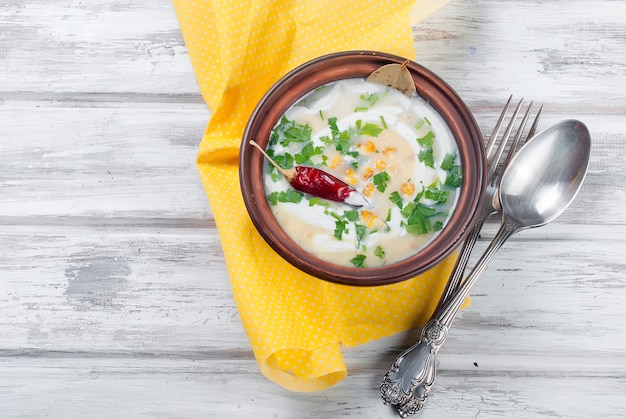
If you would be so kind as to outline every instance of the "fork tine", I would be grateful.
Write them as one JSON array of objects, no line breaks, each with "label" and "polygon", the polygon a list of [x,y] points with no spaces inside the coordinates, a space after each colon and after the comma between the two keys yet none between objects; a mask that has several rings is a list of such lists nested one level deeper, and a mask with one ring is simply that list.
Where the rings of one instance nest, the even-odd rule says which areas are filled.
[{"label": "fork tine", "polygon": [[495,179],[495,174],[498,167],[498,163],[500,162],[502,155],[509,140],[511,132],[514,126],[518,115],[524,100],[524,98],[521,98],[514,112],[499,144],[495,154],[488,158],[488,181],[495,185],[496,177]]},{"label": "fork tine", "polygon": [[486,154],[488,157],[491,153],[496,141],[503,122],[507,112],[512,99],[513,95],[510,95],[498,119],[496,124],[493,129],[488,141],[486,145]]},{"label": "fork tine", "polygon": [[[532,107],[534,102],[531,101],[527,108],[514,139],[510,146],[503,164],[500,170],[500,174],[505,170],[520,144],[520,140],[531,112]],[[536,129],[536,123],[538,123],[538,115],[537,115],[533,124]]]},{"label": "fork tine", "polygon": [[535,117],[535,119],[529,131],[527,136],[526,141],[530,140],[535,134],[538,124],[543,108],[543,105],[541,105]]},{"label": "fork tine", "polygon": [[[487,187],[485,191],[485,201],[478,220],[472,230],[469,236],[465,241],[462,246],[455,266],[443,292],[435,312],[437,312],[444,302],[453,294],[457,291],[462,280],[462,276],[469,259],[470,254],[486,218],[491,215],[499,204],[497,201],[495,192],[498,186],[500,172],[496,169],[501,165],[503,152],[509,140],[511,133],[524,100],[523,97],[519,102],[508,124],[502,139],[495,154],[489,155],[489,154],[497,141],[499,132],[507,113],[512,97],[511,95],[506,103],[494,128],[486,147],[488,156],[487,161],[488,170],[487,179]],[[529,110],[527,110],[523,124],[527,122]]]}]

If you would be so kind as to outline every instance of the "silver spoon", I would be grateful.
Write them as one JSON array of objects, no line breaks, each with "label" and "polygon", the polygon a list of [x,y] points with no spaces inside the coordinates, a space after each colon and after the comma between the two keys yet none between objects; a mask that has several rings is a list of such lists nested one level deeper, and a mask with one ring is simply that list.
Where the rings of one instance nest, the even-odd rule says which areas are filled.
[{"label": "silver spoon", "polygon": [[401,417],[408,417],[422,408],[436,377],[436,355],[446,339],[448,331],[459,309],[495,254],[510,236],[522,230],[542,226],[556,219],[571,203],[579,191],[587,172],[590,150],[590,135],[586,126],[578,120],[566,120],[541,131],[521,148],[510,162],[502,177],[496,208],[501,207],[502,215],[501,226],[489,246],[457,292],[445,302],[422,329],[420,341],[409,348],[398,357],[383,379],[380,390],[385,403],[395,405]]}]

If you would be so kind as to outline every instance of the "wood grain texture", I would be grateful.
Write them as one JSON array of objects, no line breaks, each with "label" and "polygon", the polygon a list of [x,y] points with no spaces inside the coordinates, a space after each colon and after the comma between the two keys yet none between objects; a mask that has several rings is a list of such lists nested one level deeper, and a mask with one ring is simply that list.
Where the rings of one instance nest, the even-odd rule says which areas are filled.
[{"label": "wood grain texture", "polygon": [[[12,418],[124,417],[141,418],[393,418],[398,416],[378,398],[378,382],[399,352],[418,337],[415,330],[343,351],[350,375],[335,387],[319,393],[290,393],[261,376],[234,303],[215,224],[195,167],[196,149],[211,114],[201,99],[171,1],[78,1],[8,0],[0,8],[0,348],[0,416]],[[535,1],[455,0],[413,29],[417,60],[444,78],[468,104],[486,135],[510,93],[545,104],[540,129],[565,118],[579,118],[591,128],[593,147],[589,174],[577,201],[552,225],[520,233],[504,246],[473,292],[472,305],[458,318],[440,355],[439,376],[422,418],[626,418],[626,279],[626,156],[626,94],[626,2],[613,0]],[[495,220],[487,225],[475,253],[484,248],[497,226]]]}]

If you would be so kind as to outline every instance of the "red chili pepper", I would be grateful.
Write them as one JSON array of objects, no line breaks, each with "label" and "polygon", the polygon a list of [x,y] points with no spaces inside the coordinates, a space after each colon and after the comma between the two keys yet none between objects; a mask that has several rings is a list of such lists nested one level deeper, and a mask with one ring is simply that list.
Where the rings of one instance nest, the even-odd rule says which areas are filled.
[{"label": "red chili pepper", "polygon": [[257,143],[251,140],[250,144],[256,147],[281,173],[293,188],[299,191],[321,198],[338,202],[342,202],[355,207],[371,206],[364,196],[344,182],[336,177],[318,168],[306,166],[296,166],[291,169],[283,169],[273,161]]},{"label": "red chili pepper", "polygon": [[295,166],[296,173],[290,183],[293,188],[299,191],[318,197],[339,202],[344,202],[355,190],[344,182],[330,174],[314,167],[302,166]]}]

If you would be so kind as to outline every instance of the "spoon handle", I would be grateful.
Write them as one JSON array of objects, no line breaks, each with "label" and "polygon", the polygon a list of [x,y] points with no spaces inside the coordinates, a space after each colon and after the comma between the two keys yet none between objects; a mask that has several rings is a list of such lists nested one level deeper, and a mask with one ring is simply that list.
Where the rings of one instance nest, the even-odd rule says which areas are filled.
[{"label": "spoon handle", "polygon": [[473,249],[480,234],[480,232],[487,217],[487,216],[483,211],[479,217],[473,228],[461,247],[456,263],[452,270],[452,274],[449,279],[443,292],[435,312],[439,311],[448,300],[457,292],[459,288]]},{"label": "spoon handle", "polygon": [[501,226],[488,247],[457,292],[443,304],[421,331],[420,340],[399,355],[383,378],[380,388],[382,398],[385,403],[395,405],[400,416],[404,418],[414,414],[422,408],[433,384],[436,376],[436,355],[445,341],[450,327],[463,302],[469,295],[473,287],[496,253],[506,241],[510,237],[521,229],[517,223],[503,217]]}]

